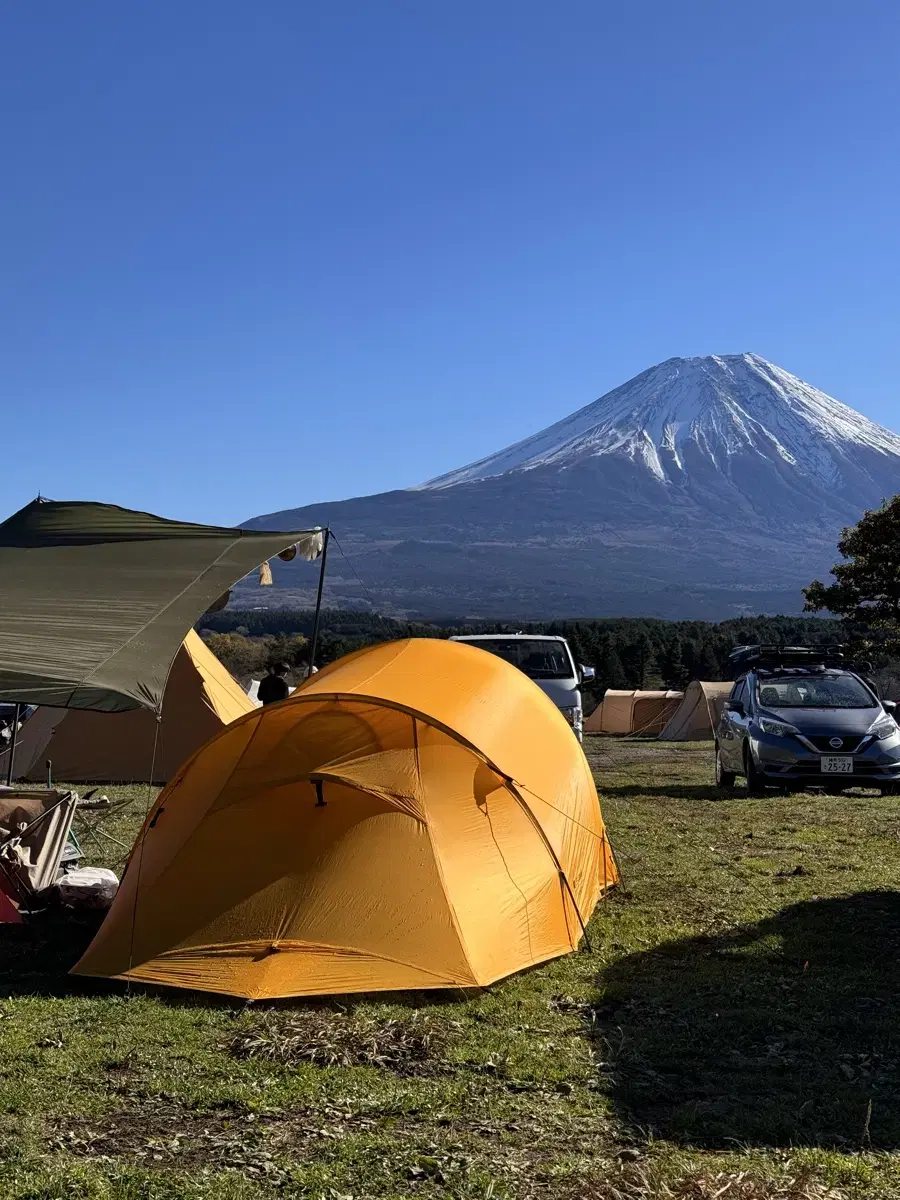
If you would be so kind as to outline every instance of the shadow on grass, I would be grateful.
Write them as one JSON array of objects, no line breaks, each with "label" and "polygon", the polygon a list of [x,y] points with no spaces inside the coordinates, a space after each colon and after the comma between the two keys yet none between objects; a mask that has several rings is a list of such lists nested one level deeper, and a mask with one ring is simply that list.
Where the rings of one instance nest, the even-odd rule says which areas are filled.
[{"label": "shadow on grass", "polygon": [[867,892],[841,898],[805,901],[784,909],[772,918],[727,935],[686,939],[619,960],[601,976],[603,998],[592,1011],[591,1037],[615,1104],[624,1119],[662,1139],[707,1148],[735,1147],[735,1143],[769,1146],[900,1147],[900,895],[892,892]]},{"label": "shadow on grass", "polygon": [[70,976],[68,972],[78,960],[94,936],[105,914],[101,912],[86,914],[77,917],[67,915],[63,910],[53,909],[29,918],[22,925],[0,925],[0,997],[27,995],[61,996],[98,990],[92,980]]}]

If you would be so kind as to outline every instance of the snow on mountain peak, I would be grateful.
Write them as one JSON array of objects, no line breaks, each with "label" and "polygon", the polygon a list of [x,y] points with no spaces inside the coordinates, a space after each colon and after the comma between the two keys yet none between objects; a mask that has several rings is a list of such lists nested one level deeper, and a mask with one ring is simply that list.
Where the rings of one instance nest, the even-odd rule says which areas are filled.
[{"label": "snow on mountain peak", "polygon": [[843,460],[856,448],[900,459],[900,437],[756,354],[674,358],[654,366],[558,423],[498,453],[420,485],[424,489],[436,489],[548,465],[563,468],[590,457],[611,454],[626,455],[662,482],[671,482],[690,470],[689,462],[698,452],[726,475],[733,455],[748,454],[779,461],[828,486],[841,481]]}]

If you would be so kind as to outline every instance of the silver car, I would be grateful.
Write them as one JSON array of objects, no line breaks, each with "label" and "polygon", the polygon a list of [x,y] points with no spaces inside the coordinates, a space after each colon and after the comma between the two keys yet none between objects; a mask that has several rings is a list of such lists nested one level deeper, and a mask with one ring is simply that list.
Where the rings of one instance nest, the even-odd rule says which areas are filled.
[{"label": "silver car", "polygon": [[716,782],[721,788],[733,787],[737,775],[745,776],[750,793],[758,793],[768,786],[795,789],[813,784],[835,793],[852,786],[878,788],[885,794],[900,790],[900,728],[894,718],[894,703],[879,700],[872,687],[853,671],[840,667],[775,665],[750,669],[736,680],[715,734]]},{"label": "silver car", "polygon": [[527,675],[553,702],[565,718],[580,742],[583,738],[582,688],[596,677],[593,668],[576,665],[570,648],[565,638],[557,635],[520,634],[489,634],[455,635],[450,640],[464,642],[503,658]]}]

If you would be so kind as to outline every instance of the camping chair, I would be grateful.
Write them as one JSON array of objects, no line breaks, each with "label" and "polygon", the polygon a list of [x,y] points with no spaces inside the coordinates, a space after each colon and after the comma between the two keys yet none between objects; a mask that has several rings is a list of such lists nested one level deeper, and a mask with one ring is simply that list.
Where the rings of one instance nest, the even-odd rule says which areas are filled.
[{"label": "camping chair", "polygon": [[66,853],[78,799],[77,793],[45,789],[26,790],[0,788],[0,870],[13,895],[22,903],[29,901],[56,882],[61,861]]}]

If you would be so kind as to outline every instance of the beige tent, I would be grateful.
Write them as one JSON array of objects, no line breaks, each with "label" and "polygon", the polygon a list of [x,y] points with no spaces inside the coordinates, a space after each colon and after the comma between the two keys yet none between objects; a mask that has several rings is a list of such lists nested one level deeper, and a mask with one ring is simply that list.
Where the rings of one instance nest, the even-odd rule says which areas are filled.
[{"label": "beige tent", "polygon": [[[256,705],[193,630],[187,636],[172,666],[164,696],[158,740],[154,756],[157,721],[147,709],[113,712],[40,707],[23,726],[16,742],[15,778],[32,782],[47,782],[47,760],[51,761],[53,778],[69,783],[92,782],[148,782],[153,764],[153,783],[167,783],[179,766],[216,733],[245,713],[255,711]],[[0,756],[0,777],[5,777],[7,752]]]},{"label": "beige tent", "polygon": [[609,689],[600,704],[586,720],[583,727],[585,732],[625,734],[658,734],[679,706],[683,693],[676,691],[633,690],[628,691]]},{"label": "beige tent", "polygon": [[715,682],[693,681],[687,687],[682,702],[658,737],[662,740],[712,740],[713,731],[721,716],[725,702],[734,686],[732,682]]}]

